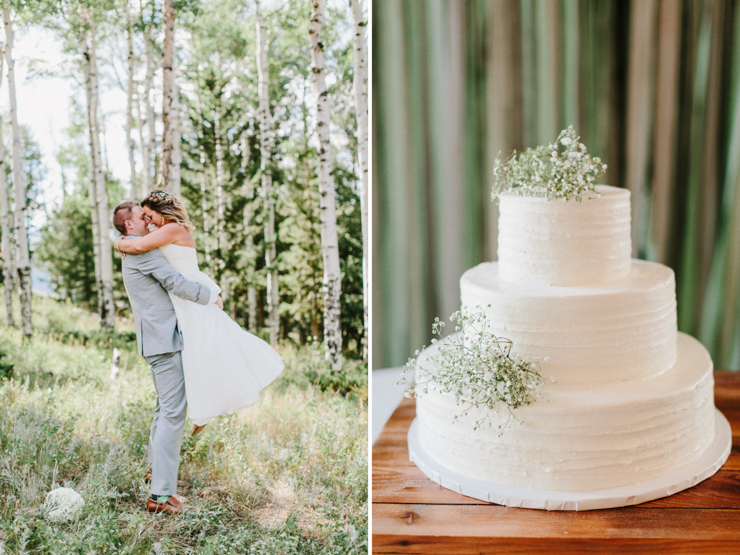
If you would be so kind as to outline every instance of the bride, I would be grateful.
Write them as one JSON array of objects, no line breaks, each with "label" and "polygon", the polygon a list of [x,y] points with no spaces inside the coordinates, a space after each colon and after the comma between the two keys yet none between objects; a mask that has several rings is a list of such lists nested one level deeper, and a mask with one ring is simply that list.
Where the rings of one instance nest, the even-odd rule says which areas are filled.
[{"label": "bride", "polygon": [[[219,415],[232,414],[257,402],[260,391],[276,379],[284,367],[281,357],[267,343],[244,330],[215,304],[205,305],[190,302],[170,294],[184,342],[182,361],[189,414],[194,424],[193,435],[197,434],[209,420]],[[116,240],[116,247],[121,253],[138,254],[158,248],[170,264],[186,278],[220,291],[219,286],[198,268],[196,246],[191,233],[194,228],[182,203],[170,193],[162,190],[153,190],[140,204],[147,218],[157,229],[140,238],[125,237]]]}]

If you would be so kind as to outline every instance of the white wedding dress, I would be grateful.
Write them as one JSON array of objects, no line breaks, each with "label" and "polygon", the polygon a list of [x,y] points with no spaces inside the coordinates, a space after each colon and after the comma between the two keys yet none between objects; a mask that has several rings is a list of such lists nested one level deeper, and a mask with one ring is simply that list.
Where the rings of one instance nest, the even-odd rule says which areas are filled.
[{"label": "white wedding dress", "polygon": [[[182,359],[189,415],[194,424],[203,425],[216,416],[234,413],[258,402],[260,391],[276,379],[285,367],[279,354],[267,343],[243,329],[215,304],[201,305],[170,294],[184,342]],[[170,264],[186,278],[220,290],[213,280],[199,270],[196,249],[173,244],[160,247],[162,253]]]}]

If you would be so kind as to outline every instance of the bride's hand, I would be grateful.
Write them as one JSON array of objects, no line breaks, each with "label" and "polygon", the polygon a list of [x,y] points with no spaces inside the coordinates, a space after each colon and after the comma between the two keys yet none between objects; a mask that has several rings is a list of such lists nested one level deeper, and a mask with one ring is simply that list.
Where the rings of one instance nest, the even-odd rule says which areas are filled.
[{"label": "bride's hand", "polygon": [[221,296],[218,296],[216,301],[215,303],[219,308],[223,310],[223,302]]}]

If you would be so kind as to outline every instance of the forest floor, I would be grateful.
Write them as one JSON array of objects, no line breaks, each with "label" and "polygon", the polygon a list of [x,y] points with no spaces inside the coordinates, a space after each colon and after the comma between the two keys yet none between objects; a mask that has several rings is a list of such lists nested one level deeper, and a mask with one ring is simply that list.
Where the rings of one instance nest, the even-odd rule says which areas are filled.
[{"label": "forest floor", "polygon": [[[136,351],[132,322],[117,323],[117,332],[105,334],[98,331],[97,317],[70,304],[34,295],[34,337],[24,342],[19,331],[0,323],[0,553],[87,554],[336,554],[366,553],[368,548],[368,426],[366,365],[350,361],[340,377],[331,375],[318,347],[280,348],[287,367],[281,377],[264,391],[260,403],[236,415],[215,419],[194,439],[188,431],[193,427],[188,420],[181,453],[179,497],[191,509],[176,517],[149,513],[143,508],[148,494],[146,447],[155,401],[151,372]],[[53,523],[44,504],[46,492],[61,486],[74,488],[85,500],[77,520],[64,524]],[[111,378],[112,348],[121,349],[120,372]]]}]

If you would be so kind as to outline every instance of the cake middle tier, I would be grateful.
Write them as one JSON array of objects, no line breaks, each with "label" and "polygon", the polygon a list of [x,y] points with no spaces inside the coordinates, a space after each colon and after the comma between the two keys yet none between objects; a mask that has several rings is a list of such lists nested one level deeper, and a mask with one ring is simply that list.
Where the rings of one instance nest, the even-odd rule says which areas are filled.
[{"label": "cake middle tier", "polygon": [[486,315],[490,332],[513,341],[513,352],[526,359],[539,361],[543,377],[554,377],[555,383],[549,384],[552,389],[583,389],[592,385],[639,379],[659,374],[671,367],[676,359],[676,334],[677,328],[674,274],[670,268],[656,263],[632,260],[630,274],[600,285],[567,287],[510,282],[499,275],[497,262],[483,263],[465,272],[460,280],[462,307],[469,311],[482,310]]}]

